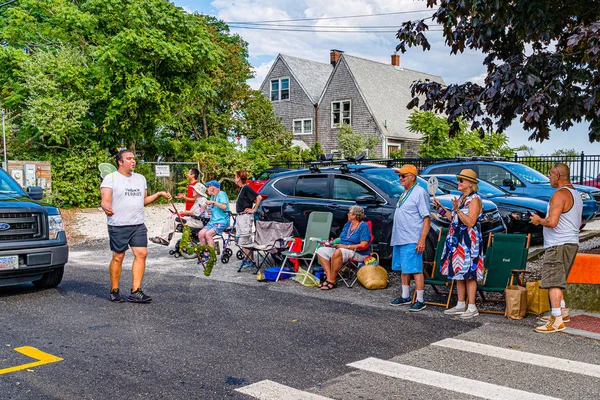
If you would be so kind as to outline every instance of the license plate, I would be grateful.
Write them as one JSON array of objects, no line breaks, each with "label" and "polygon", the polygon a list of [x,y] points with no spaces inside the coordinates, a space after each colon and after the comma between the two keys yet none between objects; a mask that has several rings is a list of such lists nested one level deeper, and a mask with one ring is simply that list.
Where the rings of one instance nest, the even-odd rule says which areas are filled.
[{"label": "license plate", "polygon": [[0,257],[0,270],[7,269],[17,269],[19,266],[19,257],[17,256],[4,256]]}]

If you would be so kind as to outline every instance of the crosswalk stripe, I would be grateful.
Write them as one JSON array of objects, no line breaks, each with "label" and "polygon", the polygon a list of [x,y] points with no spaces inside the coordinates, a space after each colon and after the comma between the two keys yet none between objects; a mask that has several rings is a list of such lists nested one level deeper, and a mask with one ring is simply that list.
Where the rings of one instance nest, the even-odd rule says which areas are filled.
[{"label": "crosswalk stripe", "polygon": [[264,380],[235,390],[241,393],[263,400],[279,400],[283,399],[290,400],[330,400],[332,399],[315,394],[295,389],[269,380]]},{"label": "crosswalk stripe", "polygon": [[432,345],[449,348],[472,353],[533,365],[565,371],[595,377],[600,377],[600,365],[589,364],[581,362],[563,359],[547,356],[511,349],[507,349],[484,344],[456,339],[448,338],[431,344]]},{"label": "crosswalk stripe", "polygon": [[461,377],[388,361],[375,358],[368,358],[363,360],[348,364],[348,366],[388,376],[419,383],[452,391],[480,397],[485,399],[500,400],[508,399],[517,400],[547,400],[556,398],[497,385]]}]

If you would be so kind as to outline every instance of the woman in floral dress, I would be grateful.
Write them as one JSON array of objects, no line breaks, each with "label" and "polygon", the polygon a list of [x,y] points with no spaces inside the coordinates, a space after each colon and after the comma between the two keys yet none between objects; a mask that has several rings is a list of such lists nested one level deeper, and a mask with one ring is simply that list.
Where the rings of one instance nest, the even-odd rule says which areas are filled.
[{"label": "woman in floral dress", "polygon": [[[451,309],[445,310],[445,314],[456,315],[463,319],[471,319],[479,314],[475,304],[475,299],[477,288],[477,281],[483,280],[484,265],[483,244],[479,222],[482,214],[482,201],[477,193],[478,187],[477,173],[470,169],[465,169],[456,175],[458,182],[458,190],[462,192],[462,196],[453,199],[453,211],[444,208],[444,215],[451,215],[451,222],[444,247],[440,266],[442,274],[447,275],[449,279],[454,280],[457,287],[458,297],[457,305]],[[438,201],[434,198],[434,206],[443,208]]]}]

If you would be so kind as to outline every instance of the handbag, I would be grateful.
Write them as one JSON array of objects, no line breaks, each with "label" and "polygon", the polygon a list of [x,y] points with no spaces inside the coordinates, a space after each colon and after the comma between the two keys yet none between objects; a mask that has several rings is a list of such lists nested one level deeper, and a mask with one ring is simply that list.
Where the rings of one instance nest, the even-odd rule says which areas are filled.
[{"label": "handbag", "polygon": [[535,281],[531,282],[526,282],[527,294],[527,312],[534,314],[540,314],[551,310],[549,300],[549,293],[548,289],[544,289],[540,288],[541,281]]},{"label": "handbag", "polygon": [[505,294],[506,304],[505,312],[505,316],[510,319],[517,320],[522,319],[526,315],[527,309],[528,292],[527,288],[517,285],[509,285],[504,290]]},{"label": "handbag", "polygon": [[373,290],[386,288],[388,283],[387,272],[384,268],[377,264],[369,264],[363,266],[358,270],[357,277],[360,283],[367,289]]}]

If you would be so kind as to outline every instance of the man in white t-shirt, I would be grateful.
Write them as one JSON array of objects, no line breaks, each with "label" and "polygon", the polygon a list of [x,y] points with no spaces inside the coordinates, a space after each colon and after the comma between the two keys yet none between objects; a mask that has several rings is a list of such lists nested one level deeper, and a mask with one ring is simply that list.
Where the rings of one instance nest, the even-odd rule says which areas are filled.
[{"label": "man in white t-shirt", "polygon": [[[107,216],[108,230],[112,257],[109,268],[111,285],[110,300],[114,302],[122,302],[126,300],[131,302],[148,303],[152,299],[142,291],[141,286],[146,264],[147,250],[147,230],[145,224],[144,206],[153,202],[161,196],[171,201],[171,195],[167,192],[158,192],[152,195],[147,196],[147,184],[144,176],[134,172],[136,163],[134,154],[128,150],[121,150],[116,157],[118,170],[106,176],[101,185],[101,206]],[[119,283],[124,256],[128,247],[131,247],[134,257],[132,268],[132,286],[131,295],[126,298],[119,293]]]}]

